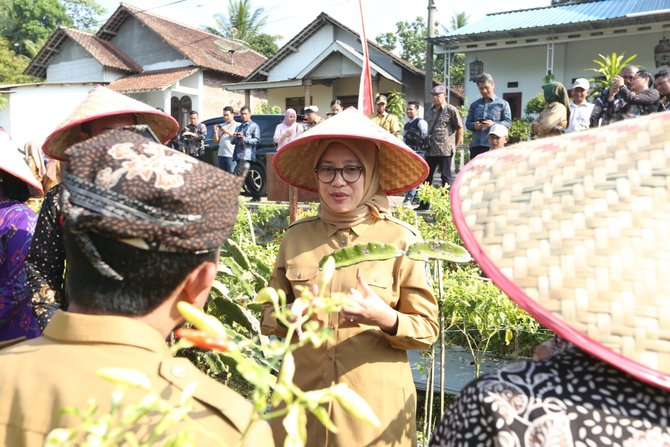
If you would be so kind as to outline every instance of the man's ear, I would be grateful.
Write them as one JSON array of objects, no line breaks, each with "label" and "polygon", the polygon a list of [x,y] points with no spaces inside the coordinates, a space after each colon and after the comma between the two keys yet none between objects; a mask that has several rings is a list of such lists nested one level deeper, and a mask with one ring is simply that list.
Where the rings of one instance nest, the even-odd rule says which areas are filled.
[{"label": "man's ear", "polygon": [[211,286],[216,276],[218,269],[217,264],[210,261],[206,261],[197,266],[186,278],[182,284],[182,289],[180,295],[180,299],[186,301],[199,308],[204,307],[208,297]]}]

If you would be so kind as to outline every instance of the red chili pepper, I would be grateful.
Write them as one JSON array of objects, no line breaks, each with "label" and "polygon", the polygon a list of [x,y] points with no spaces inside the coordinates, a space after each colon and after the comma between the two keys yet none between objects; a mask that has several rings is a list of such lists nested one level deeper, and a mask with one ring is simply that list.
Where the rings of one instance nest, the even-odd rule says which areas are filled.
[{"label": "red chili pepper", "polygon": [[189,328],[181,328],[176,331],[176,336],[187,340],[197,347],[204,349],[220,351],[227,351],[234,347],[234,343],[227,337],[220,337],[212,336],[212,334],[200,330]]}]

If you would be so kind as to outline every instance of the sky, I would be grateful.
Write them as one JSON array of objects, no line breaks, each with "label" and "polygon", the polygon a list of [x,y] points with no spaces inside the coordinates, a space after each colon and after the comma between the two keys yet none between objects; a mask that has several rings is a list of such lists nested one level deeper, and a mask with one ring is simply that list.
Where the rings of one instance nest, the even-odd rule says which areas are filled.
[{"label": "sky", "polygon": [[[251,0],[252,8],[262,8],[268,18],[264,33],[282,36],[279,40],[280,47],[320,14],[324,12],[356,31],[360,31],[359,0]],[[197,28],[214,25],[213,16],[218,13],[226,14],[228,2],[224,0],[124,0],[125,3],[138,8],[146,9],[156,14]],[[374,41],[377,35],[387,32],[394,32],[396,23],[400,21],[412,21],[418,16],[426,17],[427,13],[428,0],[362,0],[367,38]],[[438,20],[441,24],[448,25],[453,15],[464,11],[469,17],[470,24],[488,13],[545,6],[550,5],[550,0],[510,0],[506,1],[494,0],[434,0],[438,15]],[[119,0],[95,0],[107,10],[104,20],[119,6]]]}]

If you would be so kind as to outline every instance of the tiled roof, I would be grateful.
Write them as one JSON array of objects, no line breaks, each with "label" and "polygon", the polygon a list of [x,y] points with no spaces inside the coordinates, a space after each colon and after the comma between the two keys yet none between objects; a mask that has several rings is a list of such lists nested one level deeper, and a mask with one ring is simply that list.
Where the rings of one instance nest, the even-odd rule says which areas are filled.
[{"label": "tiled roof", "polygon": [[251,49],[244,43],[223,38],[186,25],[180,24],[126,4],[122,3],[95,35],[105,40],[109,40],[114,37],[128,17],[132,16],[149,28],[196,65],[201,67],[234,75],[242,78],[246,76],[267,59],[265,57]]},{"label": "tiled roof", "polygon": [[[325,13],[321,13],[316,19],[300,31],[273,56],[257,68],[244,80],[248,82],[261,80],[260,77],[262,77],[287,56],[294,53],[299,46],[311,37],[328,22],[358,37],[359,33],[354,31]],[[400,66],[417,75],[423,77],[426,73],[416,67],[393,54],[374,42],[368,39],[368,45],[385,54]]]},{"label": "tiled roof", "polygon": [[180,80],[198,71],[197,67],[180,68],[160,70],[144,72],[128,76],[111,82],[107,87],[121,93],[132,93],[163,90],[168,88]]},{"label": "tiled roof", "polygon": [[670,0],[594,0],[594,1],[528,9],[489,14],[480,20],[433,39],[439,43],[461,42],[491,38],[501,35],[523,35],[535,31],[540,32],[577,30],[585,27],[596,28],[607,26],[615,26],[627,23],[641,23],[667,21],[670,10]]},{"label": "tiled roof", "polygon": [[60,27],[52,33],[45,44],[31,62],[24,72],[25,74],[43,78],[46,77],[46,69],[51,59],[60,51],[67,40],[72,39],[86,51],[103,66],[117,69],[129,72],[136,72],[142,69],[112,43],[99,38],[91,34],[71,28]]}]

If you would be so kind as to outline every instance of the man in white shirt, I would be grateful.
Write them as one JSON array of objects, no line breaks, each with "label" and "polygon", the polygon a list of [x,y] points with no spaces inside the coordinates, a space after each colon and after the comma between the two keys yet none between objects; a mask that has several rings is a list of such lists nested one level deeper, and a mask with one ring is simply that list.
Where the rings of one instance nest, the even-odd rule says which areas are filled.
[{"label": "man in white shirt", "polygon": [[577,78],[572,87],[572,100],[570,103],[570,113],[569,124],[564,133],[587,130],[590,126],[590,118],[595,104],[592,104],[587,101],[589,90],[589,81],[584,78]]},{"label": "man in white shirt", "polygon": [[229,173],[233,173],[236,163],[233,161],[234,145],[232,138],[239,123],[234,121],[234,110],[229,105],[223,108],[223,117],[225,122],[214,126],[214,141],[219,143],[218,158],[220,168]]}]

